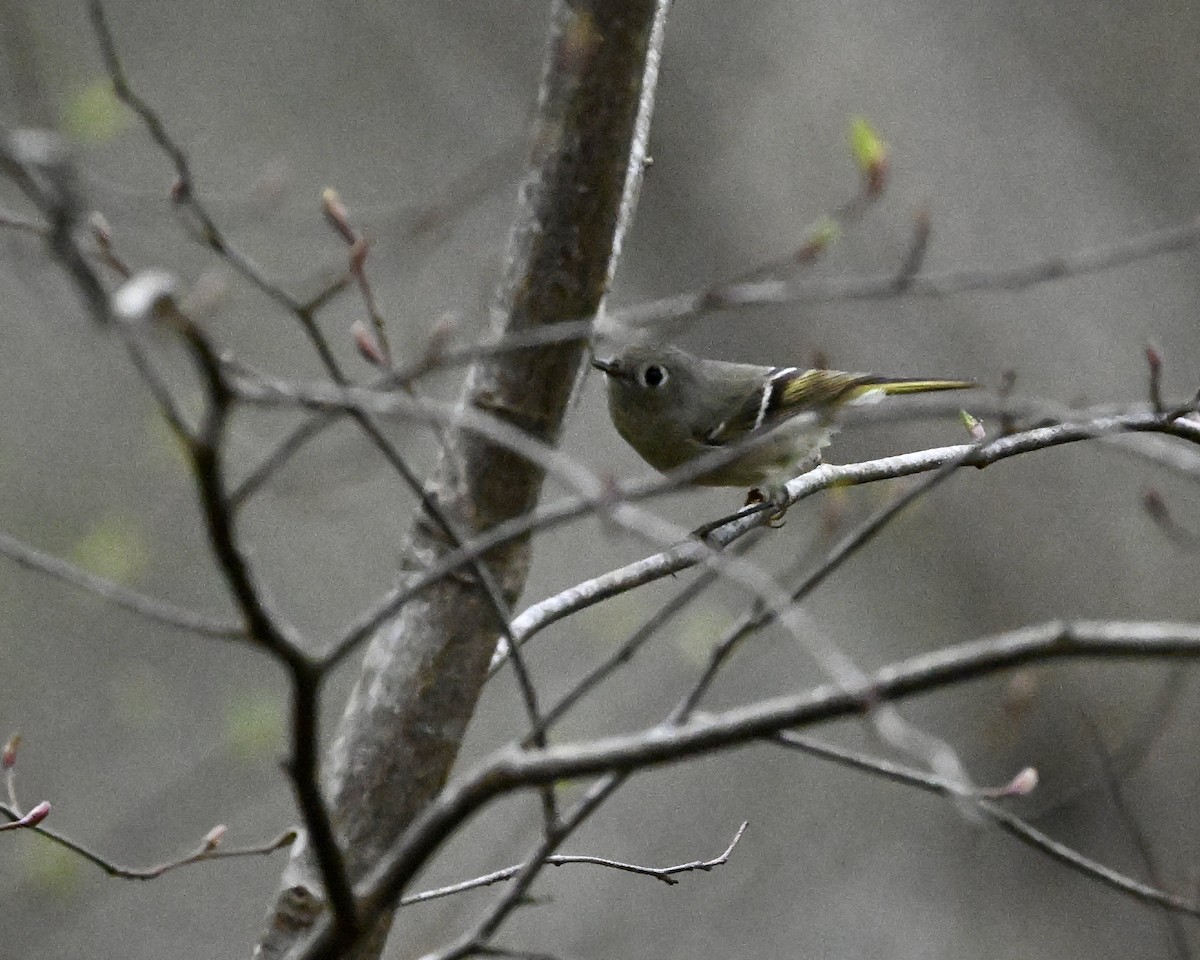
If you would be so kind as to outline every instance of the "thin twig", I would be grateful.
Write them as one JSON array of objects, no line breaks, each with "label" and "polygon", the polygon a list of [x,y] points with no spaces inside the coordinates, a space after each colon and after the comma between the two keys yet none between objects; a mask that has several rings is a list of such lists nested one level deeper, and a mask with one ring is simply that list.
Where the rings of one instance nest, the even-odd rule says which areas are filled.
[{"label": "thin twig", "polygon": [[932,233],[931,217],[927,208],[921,207],[915,213],[913,223],[913,232],[900,267],[894,280],[896,293],[902,293],[910,287],[922,268],[927,254]]},{"label": "thin twig", "polygon": [[108,326],[112,318],[107,294],[75,238],[74,233],[83,212],[68,146],[62,138],[46,130],[24,130],[0,137],[0,169],[26,196],[46,219],[44,238],[50,253],[73,281],[88,310],[100,326]]},{"label": "thin twig", "polygon": [[237,541],[234,510],[226,495],[222,461],[225,434],[234,398],[215,350],[204,333],[171,300],[164,305],[167,320],[177,329],[188,347],[206,389],[206,409],[199,428],[186,442],[210,543],[217,564],[244,619],[249,636],[287,667],[291,683],[291,754],[287,765],[309,842],[315,854],[337,928],[344,931],[355,927],[356,905],[345,863],[319,783],[318,762],[320,691],[324,676],[321,662],[307,653],[302,637],[269,609],[251,566]]},{"label": "thin twig", "polygon": [[612,324],[634,327],[678,321],[703,313],[735,308],[776,304],[818,303],[892,299],[898,297],[942,297],[953,293],[1014,291],[1044,283],[1094,274],[1167,253],[1189,249],[1200,243],[1200,220],[1194,218],[1180,224],[1017,265],[994,268],[968,268],[918,275],[898,288],[895,272],[876,276],[767,281],[700,290],[646,302],[610,312],[608,319]]},{"label": "thin twig", "polygon": [[561,955],[548,953],[513,949],[501,947],[494,944],[482,944],[475,947],[472,952],[477,955],[501,958],[505,960],[565,960]]},{"label": "thin twig", "polygon": [[371,247],[368,238],[355,228],[350,220],[348,211],[335,190],[327,187],[323,193],[322,208],[327,220],[348,246],[348,273],[358,285],[370,325],[371,333],[367,334],[364,326],[356,334],[356,340],[365,358],[384,369],[390,369],[393,363],[392,350],[384,318],[378,307],[377,301],[366,270],[366,261]]},{"label": "thin twig", "polygon": [[[577,340],[591,332],[591,321],[576,321],[513,331],[494,338],[459,347],[448,347],[440,343],[407,366],[388,372],[369,385],[372,390],[387,391],[396,389],[409,390],[422,378],[432,373],[534,347]],[[310,415],[281,439],[275,448],[266,454],[260,463],[231,493],[232,500],[239,505],[259,491],[272,474],[285,464],[306,444],[348,415],[346,409],[332,409]]]},{"label": "thin twig", "polygon": [[217,620],[138,592],[27,545],[8,534],[0,532],[0,554],[21,566],[44,574],[87,591],[114,605],[152,621],[202,635],[221,639],[246,640],[245,626],[238,622]]},{"label": "thin twig", "polygon": [[[1125,797],[1121,775],[1094,719],[1086,710],[1080,710],[1082,719],[1100,763],[1102,778],[1114,808],[1140,859],[1146,874],[1153,885],[1160,889],[1165,889],[1161,868],[1149,837],[1130,807]],[[1187,935],[1177,915],[1165,910],[1163,918],[1168,938],[1177,957],[1186,960],[1192,956]]]},{"label": "thin twig", "polygon": [[1142,504],[1148,515],[1168,539],[1183,550],[1192,553],[1200,551],[1200,534],[1183,526],[1172,514],[1162,494],[1157,489],[1146,489],[1142,497]]},{"label": "thin twig", "polygon": [[325,428],[339,421],[341,415],[333,413],[323,413],[307,417],[302,423],[287,434],[258,464],[255,468],[230,490],[229,497],[232,506],[239,509],[250,499],[259,492],[270,478],[311,440],[318,436]]},{"label": "thin twig", "polygon": [[[623,664],[628,662],[663,626],[705,592],[719,578],[716,570],[706,569],[682,591],[661,607],[609,656],[580,680],[549,709],[543,715],[543,725],[547,730],[564,717],[580,700],[597,687]],[[489,676],[494,676],[503,663],[503,659],[494,660]]]},{"label": "thin twig", "polygon": [[0,806],[0,812],[11,818],[0,824],[0,832],[5,832],[23,830],[35,830],[48,817],[51,811],[51,804],[47,801],[42,801],[23,813],[18,806],[14,806],[10,809],[6,807]]},{"label": "thin twig", "polygon": [[1145,351],[1148,369],[1148,390],[1151,407],[1158,413],[1162,413],[1165,407],[1162,391],[1162,372],[1163,362],[1161,352],[1154,344],[1147,344]]},{"label": "thin twig", "polygon": [[394,218],[401,223],[404,233],[410,238],[415,239],[431,233],[462,216],[490,193],[511,182],[510,178],[497,178],[496,170],[509,168],[514,179],[526,149],[524,137],[514,137],[506,143],[494,148],[485,156],[437,188],[435,196],[398,212]]},{"label": "thin twig", "polygon": [[547,832],[539,842],[532,854],[510,878],[511,884],[473,927],[442,950],[425,955],[421,960],[460,960],[475,953],[493,937],[511,914],[523,901],[536,878],[547,864],[555,849],[563,842],[624,783],[628,775],[623,773],[610,773],[593,783],[582,798],[565,814],[554,830]]},{"label": "thin twig", "polygon": [[103,58],[117,98],[137,116],[156,146],[165,153],[174,168],[177,180],[172,190],[172,198],[177,207],[186,210],[193,219],[197,238],[264,294],[296,316],[316,352],[326,365],[336,364],[332,350],[310,311],[298,300],[269,278],[261,267],[226,237],[196,192],[194,175],[185,152],[169,133],[161,117],[133,87],[125,70],[101,0],[90,0],[89,9],[93,27],[99,41]]},{"label": "thin twig", "polygon": [[50,233],[48,227],[38,220],[5,210],[0,207],[0,229],[6,229],[25,233],[44,238]]},{"label": "thin twig", "polygon": [[[218,846],[224,834],[224,827],[214,828],[195,850],[176,859],[145,868],[122,865],[97,853],[78,841],[50,828],[37,826],[27,828],[64,848],[97,867],[109,876],[120,879],[147,881],[156,879],[168,872],[186,866],[211,860],[265,856],[290,846],[296,840],[296,830],[287,830],[274,839],[261,844],[232,848]],[[12,822],[19,818],[19,812],[10,806],[0,805],[0,814]]]},{"label": "thin twig", "polygon": [[779,732],[770,737],[771,741],[786,748],[803,752],[929,792],[952,796],[970,803],[985,817],[996,824],[1005,832],[1038,851],[1082,874],[1133,898],[1178,913],[1200,918],[1200,904],[1142,883],[1084,855],[1075,849],[1055,840],[1007,810],[997,802],[984,798],[970,799],[956,793],[955,785],[939,777],[899,765],[887,760],[871,757],[791,732]]},{"label": "thin twig", "polygon": [[865,179],[852,197],[838,205],[833,212],[820,216],[802,232],[804,240],[784,257],[770,259],[725,281],[710,288],[710,296],[719,299],[720,295],[717,291],[727,287],[760,282],[794,272],[797,267],[805,267],[817,262],[837,237],[848,227],[860,220],[872,204],[882,196],[882,191],[871,190]]},{"label": "thin twig", "polygon": [[[906,507],[938,486],[982,448],[985,441],[971,446],[957,459],[948,460],[875,511],[872,515],[844,536],[828,553],[821,563],[790,591],[792,602],[800,603],[822,582],[891,522]],[[706,669],[676,709],[684,716],[694,710],[715,679],[720,669],[741,642],[753,632],[773,619],[771,613],[759,603],[755,603],[727,632],[713,648]]]},{"label": "thin twig", "polygon": [[[748,822],[742,822],[729,845],[719,856],[708,860],[698,860],[666,867],[653,867],[592,856],[566,855],[551,855],[544,860],[545,865],[556,866],[579,864],[591,864],[654,878],[672,886],[680,882],[674,878],[677,874],[696,871],[708,871],[725,864],[748,826]],[[399,901],[401,906],[431,901],[508,880],[521,871],[527,863],[512,865],[472,879],[406,896]]]},{"label": "thin twig", "polygon": [[14,733],[6,742],[0,754],[0,767],[3,771],[5,790],[11,809],[15,812],[20,812],[20,805],[17,798],[15,784],[15,767],[18,751],[22,741],[21,733]]}]

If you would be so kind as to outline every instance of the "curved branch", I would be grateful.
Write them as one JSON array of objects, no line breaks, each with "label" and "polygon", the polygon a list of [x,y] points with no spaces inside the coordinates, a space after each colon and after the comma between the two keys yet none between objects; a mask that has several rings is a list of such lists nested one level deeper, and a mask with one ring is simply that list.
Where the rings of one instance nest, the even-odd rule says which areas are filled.
[{"label": "curved branch", "polygon": [[[580,855],[552,855],[545,858],[544,863],[550,866],[588,864],[655,878],[669,885],[678,884],[674,877],[679,873],[711,870],[726,863],[748,826],[748,822],[743,822],[723,852],[717,857],[702,861],[698,860],[665,867],[655,867],[594,856]],[[421,892],[402,898],[401,905],[405,906],[434,900],[487,886],[510,879],[519,873],[527,864],[520,863],[454,884]]]},{"label": "curved branch", "polygon": [[[963,798],[977,811],[1011,836],[1060,863],[1135,899],[1185,915],[1200,918],[1200,904],[1186,898],[1140,882],[1107,866],[1052,838],[990,798]],[[866,757],[853,751],[788,732],[772,735],[771,741],[783,747],[809,754],[929,792],[954,798],[953,784],[942,778],[911,769],[884,759]]]},{"label": "curved branch", "polygon": [[[1172,434],[1181,428],[1178,423],[1148,411],[1143,414],[1118,415],[1031,429],[981,445],[967,444],[937,448],[851,464],[839,465],[823,464],[787,484],[789,504],[831,487],[892,479],[937,470],[958,460],[962,466],[984,467],[1021,454],[1083,440],[1147,432]],[[705,557],[705,544],[692,540],[578,584],[527,608],[513,622],[513,631],[524,643],[551,624],[604,600],[696,565]],[[709,534],[708,542],[725,545],[766,522],[761,513],[738,518]],[[637,493],[624,487],[621,492],[627,500]]]},{"label": "curved branch", "polygon": [[[1029,663],[1069,658],[1150,659],[1169,657],[1200,658],[1200,624],[1164,622],[1053,621],[912,658],[877,671],[864,686],[853,690],[827,685],[795,695],[780,697],[701,717],[679,725],[654,727],[632,734],[529,751],[510,744],[441,792],[358,888],[360,912],[367,918],[389,907],[434,852],[469,817],[501,795],[566,778],[630,772],[739,746],[782,731],[868,713],[877,705],[980,678]],[[293,956],[307,960],[333,960],[343,945],[328,924],[324,924]]]},{"label": "curved branch", "polygon": [[34,570],[85,590],[116,606],[153,621],[201,635],[230,640],[247,640],[245,625],[237,621],[215,619],[138,592],[32,547],[7,534],[0,532],[0,554],[18,565]]},{"label": "curved branch", "polygon": [[1021,264],[996,268],[971,268],[915,275],[898,284],[895,272],[873,276],[751,282],[725,284],[630,306],[607,315],[608,323],[639,326],[683,320],[704,313],[735,308],[783,304],[881,300],[903,297],[940,297],[954,293],[978,291],[997,292],[1019,290],[1047,282],[1097,273],[1163,254],[1192,248],[1200,243],[1200,218],[1193,218],[1183,223],[1064,254],[1058,254]]}]

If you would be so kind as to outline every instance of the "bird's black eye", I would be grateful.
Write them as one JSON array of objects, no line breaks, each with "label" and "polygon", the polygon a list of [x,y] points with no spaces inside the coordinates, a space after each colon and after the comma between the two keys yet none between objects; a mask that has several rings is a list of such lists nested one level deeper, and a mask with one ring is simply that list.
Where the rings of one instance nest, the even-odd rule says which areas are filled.
[{"label": "bird's black eye", "polygon": [[658,364],[649,364],[641,371],[641,379],[644,385],[651,388],[658,388],[667,382],[668,376],[666,369]]}]

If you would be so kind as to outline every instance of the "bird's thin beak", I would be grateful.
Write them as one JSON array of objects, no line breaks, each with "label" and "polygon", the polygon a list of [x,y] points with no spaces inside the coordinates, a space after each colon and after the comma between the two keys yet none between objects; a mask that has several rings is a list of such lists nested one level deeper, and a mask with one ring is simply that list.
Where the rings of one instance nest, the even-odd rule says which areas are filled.
[{"label": "bird's thin beak", "polygon": [[597,357],[593,357],[591,361],[592,366],[610,376],[618,377],[621,376],[621,371],[616,362],[612,359],[606,359]]}]

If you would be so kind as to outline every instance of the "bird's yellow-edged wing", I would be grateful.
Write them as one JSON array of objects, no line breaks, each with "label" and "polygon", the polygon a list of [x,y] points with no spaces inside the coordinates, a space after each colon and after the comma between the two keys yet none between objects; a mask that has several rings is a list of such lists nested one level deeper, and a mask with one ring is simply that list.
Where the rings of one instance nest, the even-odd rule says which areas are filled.
[{"label": "bird's yellow-edged wing", "polygon": [[843,405],[876,392],[887,395],[973,388],[977,384],[967,380],[891,378],[867,374],[815,369],[803,371],[793,368],[776,368],[767,374],[762,387],[754,391],[725,419],[702,438],[706,445],[717,446],[736,441],[756,431],[772,428],[785,420],[803,413],[831,412]]}]

